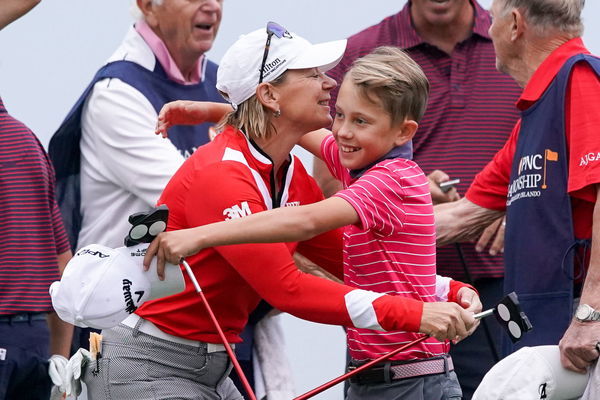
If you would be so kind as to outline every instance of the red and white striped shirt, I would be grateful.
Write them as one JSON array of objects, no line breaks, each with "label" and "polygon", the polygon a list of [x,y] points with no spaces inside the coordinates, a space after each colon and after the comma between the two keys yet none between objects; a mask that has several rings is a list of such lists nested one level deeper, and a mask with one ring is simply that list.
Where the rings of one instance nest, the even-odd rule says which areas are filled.
[{"label": "red and white striped shirt", "polygon": [[[427,178],[415,162],[401,158],[383,160],[372,167],[356,180],[351,178],[347,169],[341,166],[337,144],[331,135],[322,143],[322,154],[333,175],[344,183],[344,189],[334,195],[349,202],[360,217],[360,224],[346,227],[344,233],[344,283],[353,287],[430,302],[447,299],[449,280],[440,278],[440,293],[436,294],[436,243],[433,209]],[[347,331],[348,347],[354,360],[367,360],[376,358],[402,345],[418,338],[421,334],[405,331],[383,332],[349,327]],[[434,339],[430,339],[397,355],[392,359],[408,359],[430,357],[446,353],[448,349],[447,345]]]}]

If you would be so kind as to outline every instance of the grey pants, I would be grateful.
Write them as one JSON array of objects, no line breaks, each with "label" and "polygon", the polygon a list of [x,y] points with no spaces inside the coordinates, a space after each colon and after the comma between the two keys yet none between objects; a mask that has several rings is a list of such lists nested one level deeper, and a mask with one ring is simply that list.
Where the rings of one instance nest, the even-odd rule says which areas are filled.
[{"label": "grey pants", "polygon": [[458,380],[454,371],[450,372],[413,378],[403,379],[375,384],[364,384],[350,383],[347,395],[346,400],[451,400],[460,400],[462,397],[462,392]]},{"label": "grey pants", "polygon": [[180,344],[153,337],[122,324],[114,328],[102,331],[102,356],[99,360],[88,363],[82,377],[87,386],[89,400],[163,400],[167,399],[198,400],[239,400],[243,399],[228,376],[231,369],[231,364],[226,352],[207,353],[205,343],[195,346]]}]

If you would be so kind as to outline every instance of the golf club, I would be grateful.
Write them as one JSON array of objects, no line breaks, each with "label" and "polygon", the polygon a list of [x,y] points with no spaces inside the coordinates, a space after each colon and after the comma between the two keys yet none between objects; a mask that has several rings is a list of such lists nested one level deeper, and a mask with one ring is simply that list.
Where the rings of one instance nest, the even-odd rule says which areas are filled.
[{"label": "golf club", "polygon": [[[530,331],[532,327],[527,316],[522,311],[519,304],[517,295],[513,292],[502,299],[496,307],[479,313],[474,315],[474,319],[480,319],[488,316],[494,314],[514,342],[519,341],[523,333]],[[388,359],[396,354],[429,338],[431,336],[425,335],[413,341],[404,345],[399,348],[354,369],[328,382],[293,399],[294,400],[305,400],[365,370],[370,368],[379,363]]]}]

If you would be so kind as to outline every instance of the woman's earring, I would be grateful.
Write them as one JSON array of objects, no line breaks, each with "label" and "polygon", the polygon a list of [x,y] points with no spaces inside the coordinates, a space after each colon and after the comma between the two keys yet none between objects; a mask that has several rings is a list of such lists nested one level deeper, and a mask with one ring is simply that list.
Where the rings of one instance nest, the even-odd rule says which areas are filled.
[{"label": "woman's earring", "polygon": [[279,109],[277,110],[273,113],[274,117],[278,118],[279,117],[281,116],[281,112]]}]

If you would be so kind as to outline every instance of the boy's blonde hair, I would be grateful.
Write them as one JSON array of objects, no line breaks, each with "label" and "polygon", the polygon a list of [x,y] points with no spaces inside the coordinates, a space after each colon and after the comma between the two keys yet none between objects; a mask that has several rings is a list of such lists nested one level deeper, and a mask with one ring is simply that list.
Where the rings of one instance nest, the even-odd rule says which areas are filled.
[{"label": "boy's blonde hair", "polygon": [[[229,125],[241,130],[247,134],[250,139],[263,138],[267,139],[278,133],[271,122],[272,114],[258,99],[255,93],[248,99],[238,105],[236,110],[229,113],[223,117],[216,127],[217,131],[222,130],[225,125]],[[285,80],[287,70],[279,77],[268,83],[276,86],[283,83]],[[221,91],[222,96],[227,99],[227,95]]]},{"label": "boy's blonde hair", "polygon": [[375,104],[380,103],[385,111],[390,114],[392,125],[400,123],[407,119],[411,119],[419,122],[423,115],[427,105],[429,89],[429,83],[424,73],[418,64],[400,48],[389,46],[383,46],[375,49],[369,54],[354,61],[344,79],[350,79],[359,89],[365,97]]}]

